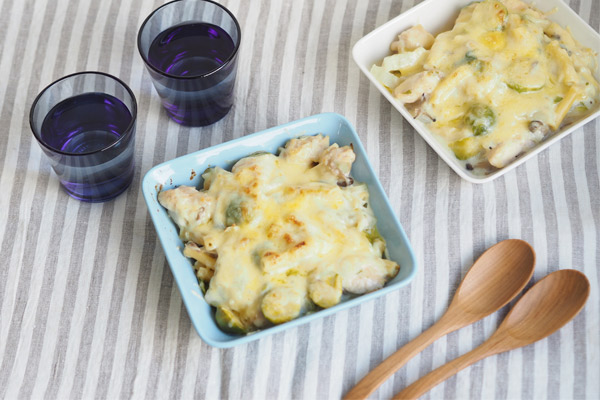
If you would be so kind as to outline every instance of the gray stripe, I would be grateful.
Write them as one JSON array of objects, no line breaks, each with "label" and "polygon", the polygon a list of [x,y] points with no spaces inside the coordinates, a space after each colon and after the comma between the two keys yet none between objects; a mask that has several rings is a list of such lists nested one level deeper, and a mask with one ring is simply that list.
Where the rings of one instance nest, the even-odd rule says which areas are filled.
[{"label": "gray stripe", "polygon": [[[6,37],[8,28],[9,27],[8,22],[12,14],[14,7],[14,5],[18,3],[13,1],[3,0],[0,6],[0,33],[4,39]],[[0,54],[4,54],[5,43],[4,41],[0,41]],[[1,153],[0,159],[3,159],[5,153]],[[2,170],[0,170],[1,175]]]},{"label": "gray stripe", "polygon": [[107,18],[103,29],[102,44],[98,61],[98,67],[100,71],[108,71],[110,63],[113,44],[112,40],[114,36],[116,22],[119,12],[119,10],[122,4],[119,0],[112,0],[107,14]]},{"label": "gray stripe", "polygon": [[[154,331],[154,341],[152,349],[152,357],[149,367],[150,371],[146,389],[146,396],[153,398],[158,398],[157,387],[161,372],[167,327],[168,315],[173,282],[173,277],[166,261],[162,263],[162,277],[156,313],[156,317]],[[222,396],[223,399],[228,396]]]},{"label": "gray stripe", "polygon": [[[404,119],[401,119],[401,123],[403,159],[403,174],[402,185],[403,189],[401,197],[400,206],[396,211],[399,219],[408,237],[411,238],[411,218],[413,211],[412,205],[415,185],[415,148],[414,146],[416,133]],[[407,343],[413,338],[409,336],[406,327],[410,326],[411,320],[410,316],[413,305],[412,302],[412,285],[409,285],[400,291],[400,302],[402,311],[398,320],[397,330],[398,332],[397,348],[399,348]],[[396,393],[409,384],[407,379],[406,368],[403,368],[394,374],[393,393]],[[423,260],[417,259],[418,270],[423,271],[424,267]]]},{"label": "gray stripe", "polygon": [[102,214],[100,218],[100,223],[95,255],[94,254],[92,274],[86,307],[85,319],[83,325],[85,327],[82,332],[74,379],[71,391],[71,395],[80,398],[83,394],[83,389],[85,382],[88,363],[92,350],[92,341],[95,333],[94,329],[96,317],[99,309],[98,299],[101,291],[103,274],[106,263],[106,250],[108,247],[108,241],[110,233],[110,227],[114,209],[114,203],[110,202],[102,205]]},{"label": "gray stripe", "polygon": [[[0,249],[0,265],[8,266],[12,256],[15,240],[8,228],[17,226],[19,219],[24,173],[23,165],[28,160],[24,160],[25,154],[25,149],[29,144],[31,140],[31,135],[23,135],[19,144],[19,153],[13,181],[13,189],[10,195],[9,205],[7,211],[8,215],[4,235]],[[18,71],[21,70],[24,60],[25,46],[19,46],[18,43],[25,43],[29,35],[26,22],[28,17],[27,13],[27,9],[32,8],[32,0],[28,0],[24,7],[25,8],[19,25],[20,29],[15,41],[15,49],[10,69],[7,75],[11,77],[19,76]],[[0,120],[7,122],[2,126],[9,126],[10,122],[13,117],[12,106],[16,98],[17,94],[18,79],[10,79],[5,92],[4,98],[1,103]],[[9,134],[2,133],[0,137],[0,167],[4,164],[6,153]],[[7,282],[8,268],[0,268],[0,294],[5,294],[5,286]],[[2,384],[4,375],[0,375],[0,398],[3,393]],[[0,296],[0,311],[3,307],[4,295]],[[0,372],[4,370],[4,368],[0,368]],[[3,169],[0,173],[4,174]]]},{"label": "gray stripe", "polygon": [[600,2],[596,1],[592,1],[591,3],[591,7],[590,14],[588,17],[588,21],[590,25],[594,30],[598,32],[600,29]]},{"label": "gray stripe", "polygon": [[358,338],[360,323],[360,311],[361,307],[359,306],[348,309],[348,320],[346,337],[345,358],[345,363],[344,367],[342,393],[345,393],[353,387],[353,382],[357,382],[360,377],[356,377],[356,365],[358,345]]},{"label": "gray stripe", "polygon": [[374,307],[372,323],[371,327],[372,331],[372,341],[369,360],[369,370],[371,370],[377,366],[383,359],[383,346],[385,325],[385,317],[384,319],[386,304],[386,298],[379,298],[374,301]]},{"label": "gray stripe", "polygon": [[[556,205],[554,199],[554,195],[550,170],[549,151],[541,153],[538,159],[540,170],[540,181],[542,185],[542,192],[547,200],[545,201],[544,210],[546,225],[546,234],[548,265],[547,267],[549,272],[556,270],[559,264],[558,221],[556,213]],[[560,341],[554,338],[549,338],[548,355],[548,395],[557,397],[559,393],[560,382],[558,382],[561,362],[560,351]]]},{"label": "gray stripe", "polygon": [[[494,182],[494,190],[496,201],[496,237],[499,241],[508,238],[508,208],[506,184],[505,178],[503,177]],[[501,382],[508,382],[509,378],[509,353],[502,353],[497,356],[496,363],[496,370],[497,380]],[[507,385],[497,385],[495,393],[497,399],[508,399],[508,389]],[[508,308],[512,306],[511,304],[502,309],[498,317],[498,321],[502,319]]]},{"label": "gray stripe", "polygon": [[306,364],[308,348],[308,342],[310,329],[310,325],[304,325],[298,328],[298,338],[297,353],[293,373],[291,394],[296,398],[304,398],[304,384],[306,373]]},{"label": "gray stripe", "polygon": [[[573,157],[573,137],[572,135],[561,141],[561,153],[563,178],[567,202],[567,212],[571,226],[572,252],[573,265],[580,255],[584,254],[583,245],[584,241],[583,232],[593,232],[594,225],[592,221],[582,221],[579,211],[579,201],[574,172]],[[558,394],[560,385],[560,350],[561,344],[560,331],[548,338],[549,342],[549,383],[548,392]],[[573,321],[575,334],[574,360],[584,360],[587,353],[585,337],[586,328],[586,313],[582,313]],[[586,379],[587,375],[586,364],[576,361],[573,367],[574,385],[574,398],[586,398]],[[583,131],[578,129],[573,135],[584,135]],[[581,265],[574,265],[573,268],[580,269]]]},{"label": "gray stripe", "polygon": [[210,347],[204,343],[199,344],[201,348],[200,360],[206,360],[206,363],[204,364],[205,368],[199,367],[197,371],[197,378],[195,383],[195,387],[194,398],[201,399],[205,398],[208,385],[208,368],[212,362],[212,352]]},{"label": "gray stripe", "polygon": [[71,331],[71,323],[75,306],[75,293],[77,292],[78,282],[83,262],[83,249],[87,232],[87,222],[89,218],[91,205],[86,203],[80,203],[79,205],[73,237],[73,246],[70,257],[70,264],[67,276],[67,281],[63,301],[63,307],[61,312],[56,346],[52,357],[55,362],[53,375],[45,396],[48,399],[56,399],[62,379],[67,355],[67,348]]},{"label": "gray stripe", "polygon": [[[472,260],[476,260],[480,254],[484,252],[486,247],[484,242],[485,234],[484,224],[486,217],[484,213],[486,210],[485,206],[484,189],[484,185],[473,185],[472,213],[472,234],[474,243],[473,248]],[[481,398],[482,390],[483,372],[484,362],[479,362],[472,365],[469,372],[470,388],[469,396],[473,398]],[[479,321],[472,325],[472,343],[479,343],[483,342],[485,338],[484,325],[484,321]],[[466,268],[470,268],[470,266],[463,266]]]},{"label": "gray stripe", "polygon": [[[527,176],[524,165],[516,169],[518,191],[520,220],[521,218],[521,238],[534,245],[533,238],[530,199]],[[523,348],[522,379],[522,398],[531,398],[535,397],[533,376],[524,372],[534,370],[535,350],[535,346],[531,345]]]},{"label": "gray stripe", "polygon": [[[94,39],[95,33],[92,29],[83,29],[82,34],[76,67],[76,71],[82,71],[86,70],[87,63],[89,57],[90,45]],[[98,10],[101,3],[95,1],[91,1],[89,7],[86,11],[84,26],[92,28],[94,24],[94,22],[98,15]]]},{"label": "gray stripe", "polygon": [[[38,375],[38,369],[41,358],[47,321],[49,317],[50,299],[52,295],[55,281],[55,277],[58,265],[58,252],[51,251],[47,256],[44,273],[43,281],[36,310],[35,321],[35,328],[32,334],[32,342],[29,353],[26,370],[19,394],[19,398],[30,398],[34,386],[32,383]],[[66,213],[66,205],[69,198],[65,193],[59,193],[54,209],[50,236],[58,240],[51,245],[60,248]]]},{"label": "gray stripe", "polygon": [[[427,295],[424,300],[422,311],[423,315],[422,330],[426,330],[434,323],[436,298],[436,269],[428,267],[436,265],[435,249],[436,245],[435,236],[436,198],[437,197],[438,157],[431,148],[427,147],[426,156],[426,169],[425,174],[428,178],[425,188],[424,195],[424,199],[432,199],[429,201],[425,200],[423,212],[425,216],[423,232],[423,271],[424,291]],[[419,375],[423,376],[432,370],[433,354],[433,346],[429,346],[420,353]]]},{"label": "gray stripe", "polygon": [[[282,362],[291,362],[291,360],[283,360],[282,355],[284,351],[285,334],[278,334],[273,336],[272,341],[272,348],[271,352],[272,356],[270,362],[270,368],[268,372],[268,377],[267,382],[281,382],[280,376],[281,378]],[[274,399],[279,397],[280,385],[268,385],[266,392],[266,399]],[[295,329],[297,333],[299,328]]]},{"label": "gray stripe", "polygon": [[329,42],[328,38],[330,30],[330,24],[328,23],[331,19],[334,9],[335,3],[326,1],[321,21],[314,21],[315,27],[320,27],[317,43],[313,44],[309,43],[307,51],[313,51],[318,55],[315,59],[314,78],[312,92],[312,104],[310,114],[316,114],[323,111],[323,105],[324,87],[326,78],[325,75],[327,67],[326,63],[329,51],[335,51],[338,49],[328,49]]},{"label": "gray stripe", "polygon": [[233,348],[220,351],[220,357],[221,373],[219,399],[226,399],[230,398],[229,391],[229,383],[231,380],[232,376],[231,372],[233,364],[233,357],[236,350]]},{"label": "gray stripe", "polygon": [[[600,177],[598,173],[599,168],[598,163],[598,156],[600,153],[600,148],[598,148],[598,129],[600,129],[600,125],[596,119],[593,123],[584,126],[584,145],[586,181],[590,195],[591,203],[591,210],[594,222],[594,227],[593,231],[596,232],[596,249],[595,264],[589,267],[597,270],[597,266],[600,265]],[[597,281],[590,284],[600,287],[600,274],[597,273]],[[599,318],[600,310],[596,310],[598,314],[595,316],[589,315],[593,318]],[[598,382],[600,382],[600,367],[597,371],[598,377]]]},{"label": "gray stripe", "polygon": [[[186,365],[190,344],[190,332],[193,328],[183,302],[180,302],[180,311],[179,327],[178,331],[176,352],[174,366],[174,371],[169,392],[171,398],[182,398],[182,384],[186,370]],[[252,357],[254,360],[256,357]]]},{"label": "gray stripe", "polygon": [[[121,235],[121,244],[118,251],[118,260],[113,280],[114,284],[111,296],[111,300],[108,312],[111,317],[108,322],[105,334],[106,339],[105,343],[96,390],[96,396],[100,398],[106,397],[112,371],[112,366],[114,359],[114,352],[116,344],[115,340],[118,334],[119,322],[128,267],[128,257],[131,252],[134,233],[133,229],[135,212],[137,205],[137,197],[139,193],[140,177],[140,170],[136,169],[132,183],[126,194],[126,201],[123,225],[123,229]],[[130,339],[139,338],[137,335],[131,335]],[[139,303],[136,302],[136,308]]]},{"label": "gray stripe", "polygon": [[[1,102],[0,111],[0,121],[9,121],[11,108],[6,106],[13,103],[6,100],[15,99],[15,90],[10,90],[11,84],[16,87],[17,79],[10,79]],[[5,0],[2,4],[0,11],[0,37],[6,38],[9,25],[8,21],[17,2],[13,1]],[[18,46],[19,39],[23,40],[25,34],[28,33],[25,29],[20,29],[15,42],[8,45],[14,45],[15,51],[13,57],[18,62],[12,61],[12,65],[6,76],[16,76],[15,72],[21,69],[17,66],[17,62],[22,65],[22,55],[25,50],[24,46]],[[6,156],[7,146],[9,135],[4,133],[4,124],[3,126],[3,133],[0,137],[0,160],[4,161]],[[0,42],[0,55],[6,54],[4,46],[8,44],[4,40]],[[4,172],[4,162],[0,162],[0,177]],[[0,294],[3,293],[3,286],[0,286]],[[0,298],[0,309],[2,304],[2,298]],[[22,15],[21,22],[26,16]],[[21,53],[21,60],[17,57]],[[0,281],[4,282],[6,280],[1,278]],[[22,13],[26,15],[26,10]],[[0,254],[1,256],[4,252],[3,250]],[[24,25],[20,24],[21,28]]]},{"label": "gray stripe", "polygon": [[[453,296],[460,283],[460,277],[467,266],[463,266],[460,251],[460,208],[461,200],[460,179],[456,174],[452,173],[450,175],[448,202],[449,200],[448,219],[448,242],[449,275],[448,280],[451,286],[449,293]],[[446,339],[446,357],[445,361],[448,362],[459,356],[459,341],[458,332],[453,332],[448,335]],[[456,398],[457,382],[455,378],[451,378],[444,384],[444,398]]]},{"label": "gray stripe", "polygon": [[[253,132],[257,130],[256,119],[256,114],[254,108],[258,103],[258,99],[260,95],[260,86],[261,74],[250,74],[249,75],[248,93],[246,97],[246,103],[255,106],[246,110],[236,105],[236,112],[240,108],[244,119],[246,132]],[[266,22],[261,22],[261,17],[259,17],[259,22],[253,37],[258,38],[263,38],[266,34]],[[262,54],[264,44],[264,40],[252,40],[253,54]],[[260,16],[267,16],[271,6],[271,1],[265,1],[266,5],[262,2],[258,4]],[[251,71],[259,71],[261,66],[261,57],[253,57],[249,67]],[[248,42],[250,42],[251,35],[242,31],[242,41],[248,38]],[[222,140],[230,140],[232,136],[226,133]]]},{"label": "gray stripe", "polygon": [[[297,90],[297,94],[301,93],[302,84],[304,74],[308,71],[304,71],[304,67],[306,63],[306,58],[308,43],[307,37],[308,33],[307,31],[305,36],[301,32],[309,30],[304,27],[310,27],[315,2],[306,2],[303,7],[301,22],[301,29],[296,47],[295,58],[295,64],[298,73],[293,74],[292,83],[292,91]],[[302,117],[301,98],[298,94],[291,96],[288,113],[291,121]]]},{"label": "gray stripe", "polygon": [[[123,381],[121,389],[121,397],[126,398],[132,398],[134,380],[137,374],[136,367],[139,363],[140,339],[139,335],[131,335],[129,339],[125,364]],[[131,324],[132,331],[137,327],[143,326],[144,317],[146,312],[145,307],[147,299],[150,276],[149,272],[139,274],[136,286],[135,304]],[[145,231],[151,234],[145,237],[141,260],[140,261],[140,271],[147,270],[141,266],[149,266],[158,267],[158,263],[153,262],[153,249],[156,238],[152,238],[153,234],[153,228],[150,219],[146,217]],[[110,363],[112,363],[112,358],[114,355],[114,344],[106,349],[103,358],[103,363],[105,357],[110,357]],[[113,343],[117,336],[115,332],[113,339]],[[110,377],[110,371],[108,371],[108,377]],[[117,318],[113,316],[113,321]]]},{"label": "gray stripe", "polygon": [[243,397],[252,398],[254,397],[254,385],[255,381],[259,350],[259,341],[255,341],[247,344],[247,349],[244,372],[240,375],[243,377],[242,381],[244,382],[243,389],[242,393]]},{"label": "gray stripe", "polygon": [[[274,111],[267,114],[267,126],[273,126],[277,125],[277,116],[280,115],[278,97],[282,76],[281,66],[282,62],[281,60],[273,59],[273,67],[272,67],[269,74],[269,83],[267,91],[267,109]],[[291,2],[286,2],[282,5],[280,19],[279,17],[276,31],[278,40],[276,42],[273,51],[274,54],[283,54],[287,43],[287,35],[289,32],[290,17],[294,18],[296,16],[290,16],[292,6]]]},{"label": "gray stripe", "polygon": [[[345,61],[350,61],[351,46],[354,44],[349,42],[352,37],[353,23],[355,17],[354,12],[356,6],[349,1],[343,15],[341,29],[340,42],[337,48],[337,58],[338,60],[336,86],[334,98],[334,110],[340,113],[344,112],[347,95],[345,93],[348,81],[348,68],[351,64]],[[365,18],[365,25],[376,16],[374,10],[367,10],[367,14]],[[365,129],[367,120],[364,119],[359,121],[365,123],[361,126],[357,123],[356,129],[360,130]],[[365,75],[361,75],[361,80],[367,81]],[[367,89],[364,93],[368,93],[368,84],[366,81]]]},{"label": "gray stripe", "polygon": [[323,327],[322,334],[320,339],[321,343],[320,354],[318,364],[318,372],[317,393],[326,394],[330,393],[331,378],[332,360],[334,356],[333,354],[335,325],[336,317],[334,316],[328,316],[323,321]]}]

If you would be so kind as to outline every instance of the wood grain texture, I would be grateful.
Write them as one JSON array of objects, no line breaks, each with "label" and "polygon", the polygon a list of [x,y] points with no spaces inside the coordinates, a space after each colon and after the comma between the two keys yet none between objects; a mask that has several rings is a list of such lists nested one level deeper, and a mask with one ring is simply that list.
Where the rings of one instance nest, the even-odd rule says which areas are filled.
[{"label": "wood grain texture", "polygon": [[497,311],[509,302],[522,291],[533,275],[535,264],[535,252],[527,242],[515,239],[509,239],[496,244],[484,252],[472,266],[461,283],[446,313],[432,326],[393,354],[369,373],[352,389],[345,396],[345,400],[360,399],[365,399],[387,379],[417,354],[436,340],[456,330],[472,324]]},{"label": "wood grain texture", "polygon": [[533,343],[545,338],[558,330],[573,319],[581,310],[587,301],[590,290],[589,280],[580,271],[564,269],[551,273],[533,286],[515,305],[493,335],[480,346],[431,372],[410,385],[395,396],[394,400],[407,399],[415,399],[421,396],[432,388],[456,373],[482,359],[496,354],[516,349]]}]

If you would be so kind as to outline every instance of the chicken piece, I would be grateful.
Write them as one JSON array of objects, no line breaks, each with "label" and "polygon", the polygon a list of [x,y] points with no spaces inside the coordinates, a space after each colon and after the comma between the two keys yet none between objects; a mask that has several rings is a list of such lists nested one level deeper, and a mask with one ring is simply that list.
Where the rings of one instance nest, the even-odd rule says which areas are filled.
[{"label": "chicken piece", "polygon": [[350,259],[346,258],[341,260],[339,271],[342,278],[342,288],[348,292],[356,294],[362,294],[382,288],[386,282],[396,276],[400,268],[398,264],[392,261],[384,259],[375,259],[368,257],[354,257]]},{"label": "chicken piece", "polygon": [[440,77],[439,74],[433,71],[424,71],[410,77],[395,88],[394,95],[397,99],[404,103],[412,103],[417,101],[433,92],[440,81]]},{"label": "chicken piece", "polygon": [[434,37],[420,25],[417,25],[403,32],[398,36],[398,40],[393,42],[390,47],[391,51],[399,53],[414,50],[420,47],[427,49],[430,49],[434,41]]},{"label": "chicken piece", "polygon": [[178,188],[163,191],[158,194],[158,199],[161,205],[167,209],[171,217],[180,228],[189,230],[196,226],[207,223],[210,219],[213,212],[214,204],[214,199],[204,192],[200,192],[193,187],[187,186],[179,186]]},{"label": "chicken piece", "polygon": [[243,186],[250,188],[252,193],[259,191],[261,186],[264,188],[268,186],[272,181],[273,176],[276,173],[278,160],[275,155],[268,153],[262,153],[256,155],[243,158],[237,162],[236,162],[231,171],[236,181]]},{"label": "chicken piece", "polygon": [[296,138],[289,140],[281,151],[280,156],[281,157],[295,163],[300,163],[308,165],[319,160],[324,150],[329,147],[329,138],[320,134],[313,136],[308,136]]}]

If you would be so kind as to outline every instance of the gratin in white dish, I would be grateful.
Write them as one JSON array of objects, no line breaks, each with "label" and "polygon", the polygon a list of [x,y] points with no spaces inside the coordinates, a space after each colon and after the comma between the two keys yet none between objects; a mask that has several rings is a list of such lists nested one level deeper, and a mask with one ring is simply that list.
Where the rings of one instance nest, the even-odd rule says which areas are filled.
[{"label": "gratin in white dish", "polygon": [[[382,85],[377,81],[369,71],[373,64],[379,64],[383,58],[391,54],[389,48],[399,33],[413,26],[420,24],[429,32],[435,35],[451,29],[461,8],[469,4],[473,0],[425,0],[425,1],[384,24],[360,39],[353,47],[353,58],[359,67],[381,93],[402,115],[443,160],[460,176],[471,183],[484,183],[492,180],[515,168],[551,145],[565,137],[576,129],[600,116],[600,107],[587,116],[559,130],[520,156],[511,163],[484,176],[478,175],[466,170],[447,145],[439,141],[426,125],[412,117],[403,104],[399,101]],[[545,0],[538,3],[531,1],[526,1],[545,13],[557,9],[549,18],[564,27],[570,28],[574,38],[582,45],[600,53],[600,35],[596,32],[567,5],[560,0]],[[595,75],[598,80],[599,74],[597,69]]]}]

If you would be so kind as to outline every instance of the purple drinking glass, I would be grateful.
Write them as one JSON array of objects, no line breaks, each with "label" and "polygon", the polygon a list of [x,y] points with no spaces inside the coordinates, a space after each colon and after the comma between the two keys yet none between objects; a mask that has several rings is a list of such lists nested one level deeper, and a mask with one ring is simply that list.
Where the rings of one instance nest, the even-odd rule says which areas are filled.
[{"label": "purple drinking glass", "polygon": [[159,7],[146,18],[138,33],[138,50],[152,78],[153,83],[169,116],[179,124],[190,126],[203,126],[211,124],[223,118],[232,107],[237,65],[237,56],[241,38],[240,26],[231,12],[221,5],[209,0],[176,0]]},{"label": "purple drinking glass", "polygon": [[50,162],[62,185],[69,195],[79,200],[90,202],[102,202],[112,199],[127,189],[134,177],[134,155],[137,106],[135,96],[128,86],[116,77],[100,72],[80,72],[62,78],[52,83],[41,92],[33,102],[30,113],[30,125],[33,133]]}]

